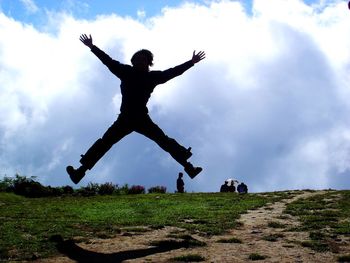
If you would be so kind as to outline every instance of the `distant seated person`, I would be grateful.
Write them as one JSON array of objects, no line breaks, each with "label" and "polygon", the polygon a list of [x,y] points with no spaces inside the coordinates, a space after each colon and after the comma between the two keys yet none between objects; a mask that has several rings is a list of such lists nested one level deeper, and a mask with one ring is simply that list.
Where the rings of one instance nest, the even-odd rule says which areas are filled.
[{"label": "distant seated person", "polygon": [[228,180],[227,182],[226,180],[222,186],[221,184],[220,192],[229,192]]},{"label": "distant seated person", "polygon": [[234,184],[234,181],[231,181],[231,183],[228,187],[228,191],[231,192],[235,192],[236,188]]},{"label": "distant seated person", "polygon": [[248,192],[248,188],[247,185],[242,182],[237,186],[237,189],[238,193],[246,193]]}]

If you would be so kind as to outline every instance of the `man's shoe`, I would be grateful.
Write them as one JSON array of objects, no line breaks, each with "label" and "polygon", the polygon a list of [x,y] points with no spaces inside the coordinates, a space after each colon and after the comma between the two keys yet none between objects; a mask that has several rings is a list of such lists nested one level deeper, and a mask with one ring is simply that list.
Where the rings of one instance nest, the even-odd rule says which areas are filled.
[{"label": "man's shoe", "polygon": [[72,181],[76,184],[78,184],[80,181],[85,175],[85,171],[81,167],[77,169],[75,169],[71,166],[67,166],[66,169],[66,170],[70,177]]},{"label": "man's shoe", "polygon": [[190,177],[192,179],[200,173],[203,169],[200,167],[193,167],[193,165],[189,163],[185,168],[184,171],[185,169],[185,171]]}]

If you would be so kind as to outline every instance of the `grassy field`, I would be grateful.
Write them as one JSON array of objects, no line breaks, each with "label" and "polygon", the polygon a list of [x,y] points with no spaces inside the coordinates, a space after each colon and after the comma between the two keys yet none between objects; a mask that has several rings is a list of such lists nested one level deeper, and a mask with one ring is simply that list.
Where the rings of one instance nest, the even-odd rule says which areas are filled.
[{"label": "grassy field", "polygon": [[[106,238],[111,237],[119,233],[121,228],[143,226],[154,228],[161,228],[165,226],[175,226],[202,233],[206,235],[221,234],[226,230],[234,228],[240,215],[250,209],[255,209],[270,203],[293,196],[290,192],[275,192],[271,193],[239,195],[230,193],[201,193],[167,194],[116,195],[106,196],[82,197],[73,197],[27,198],[10,193],[0,193],[0,261],[5,259],[20,260],[30,259],[35,255],[42,257],[52,256],[57,253],[55,243],[51,241],[51,237],[59,235],[66,239],[77,237],[88,239],[97,237]],[[286,212],[300,217],[303,223],[303,230],[326,237],[339,233],[350,235],[350,224],[349,220],[350,208],[350,191],[328,192],[329,196],[323,196],[321,200],[337,200],[320,205],[321,199],[309,200],[302,200],[289,205]],[[318,231],[312,230],[312,222],[317,221]],[[318,212],[326,208],[324,213],[310,213],[311,210],[318,209]],[[324,231],[320,226],[324,226]]]},{"label": "grassy field", "polygon": [[[337,240],[339,235],[344,235],[350,238],[350,191],[330,191],[325,194],[318,195],[305,199],[300,199],[288,205],[284,212],[298,217],[301,223],[299,227],[292,230],[295,231],[304,231],[309,233],[309,241],[303,241],[301,245],[312,249],[319,252],[323,252],[330,251],[337,254],[337,248],[334,244],[334,240]],[[348,263],[350,260],[350,256],[349,258]]]}]

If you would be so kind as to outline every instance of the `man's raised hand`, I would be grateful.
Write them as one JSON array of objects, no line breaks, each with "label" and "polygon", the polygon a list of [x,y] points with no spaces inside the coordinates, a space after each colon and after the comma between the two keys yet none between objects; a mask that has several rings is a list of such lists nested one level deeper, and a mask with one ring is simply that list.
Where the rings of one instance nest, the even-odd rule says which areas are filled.
[{"label": "man's raised hand", "polygon": [[205,58],[205,52],[203,51],[201,51],[196,54],[196,53],[197,52],[193,51],[192,61],[194,64],[199,62],[200,61]]},{"label": "man's raised hand", "polygon": [[93,41],[91,35],[89,35],[89,38],[86,34],[82,34],[80,37],[80,41],[84,44],[90,48],[93,46]]}]

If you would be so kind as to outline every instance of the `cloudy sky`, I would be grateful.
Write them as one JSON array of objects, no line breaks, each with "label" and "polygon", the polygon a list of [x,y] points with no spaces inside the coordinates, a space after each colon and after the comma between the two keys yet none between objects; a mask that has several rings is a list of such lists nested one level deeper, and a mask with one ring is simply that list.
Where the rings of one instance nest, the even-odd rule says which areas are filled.
[{"label": "cloudy sky", "polygon": [[[189,192],[216,192],[225,179],[232,178],[246,182],[250,190],[255,192],[291,189],[350,189],[350,13],[345,0],[292,0],[216,1],[200,0],[174,1],[154,0],[150,1],[64,0],[0,0],[0,176],[13,176],[17,173],[27,176],[36,176],[41,183],[54,186],[73,185],[65,171],[66,165],[78,166],[80,157],[96,139],[100,138],[119,113],[120,99],[119,80],[78,40],[81,33],[92,34],[95,44],[122,63],[129,63],[133,53],[142,48],[150,49],[155,56],[153,69],[162,70],[190,60],[193,50],[205,50],[207,57],[181,76],[157,87],[149,103],[150,116],[167,134],[193,150],[192,162],[205,170],[193,180],[185,177],[185,189]],[[169,192],[174,192],[176,177],[183,168],[153,142],[134,132],[115,145],[81,182],[78,187],[90,183],[140,184],[147,188],[157,185],[167,186]]]}]

